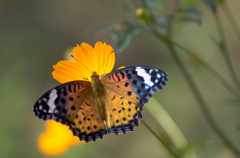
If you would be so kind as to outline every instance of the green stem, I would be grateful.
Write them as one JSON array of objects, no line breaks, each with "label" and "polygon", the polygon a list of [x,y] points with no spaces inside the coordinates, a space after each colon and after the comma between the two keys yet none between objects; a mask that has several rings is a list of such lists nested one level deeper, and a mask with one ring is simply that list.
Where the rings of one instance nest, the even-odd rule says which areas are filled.
[{"label": "green stem", "polygon": [[163,140],[148,126],[142,119],[141,121],[152,134],[160,141],[169,152],[174,158],[178,158],[178,156],[169,148],[167,144],[165,144]]},{"label": "green stem", "polygon": [[212,116],[211,112],[210,111],[202,97],[190,74],[189,73],[185,68],[183,64],[180,60],[175,51],[172,44],[166,41],[161,38],[159,39],[164,41],[168,47],[175,61],[186,79],[188,84],[189,84],[199,104],[200,109],[211,126],[212,128],[223,142],[229,149],[235,153],[235,155],[240,156],[240,153],[235,147],[216,123]]},{"label": "green stem", "polygon": [[228,19],[231,24],[231,25],[236,33],[239,39],[240,39],[240,30],[236,22],[235,21],[230,9],[229,8],[226,3],[226,2],[221,5],[225,14],[226,15]]},{"label": "green stem", "polygon": [[230,60],[229,53],[227,47],[225,38],[223,29],[222,24],[220,21],[220,18],[218,14],[216,13],[218,12],[213,12],[212,11],[213,15],[215,21],[219,36],[221,42],[219,46],[224,56],[225,61],[229,70],[230,74],[231,77],[236,86],[240,89],[240,84],[235,73],[233,69],[233,67]]},{"label": "green stem", "polygon": [[163,107],[155,98],[151,98],[148,103],[150,105],[145,107],[152,115],[156,120],[162,127],[174,144],[180,151],[184,151],[181,155],[182,158],[197,158],[197,156],[192,149],[189,144],[187,140],[184,136],[183,134],[176,124],[167,112]]}]

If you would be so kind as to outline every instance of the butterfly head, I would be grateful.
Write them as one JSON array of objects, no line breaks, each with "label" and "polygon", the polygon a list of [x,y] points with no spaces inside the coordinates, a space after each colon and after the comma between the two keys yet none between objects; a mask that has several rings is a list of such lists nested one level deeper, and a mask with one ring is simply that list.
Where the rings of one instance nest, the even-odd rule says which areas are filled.
[{"label": "butterfly head", "polygon": [[99,78],[99,76],[95,70],[92,74],[91,79],[94,80],[98,80]]}]

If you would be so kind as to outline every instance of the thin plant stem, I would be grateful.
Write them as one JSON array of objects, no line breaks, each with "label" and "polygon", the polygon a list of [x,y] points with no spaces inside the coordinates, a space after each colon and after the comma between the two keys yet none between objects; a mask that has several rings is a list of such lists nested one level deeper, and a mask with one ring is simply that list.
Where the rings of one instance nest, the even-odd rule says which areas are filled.
[{"label": "thin plant stem", "polygon": [[239,39],[240,41],[240,30],[236,22],[235,21],[235,20],[231,12],[231,11],[226,3],[227,2],[224,3],[221,5],[224,12],[227,17],[227,18],[231,24],[231,25],[233,28]]},{"label": "thin plant stem", "polygon": [[[187,82],[192,90],[199,104],[199,106],[206,119],[212,128],[219,137],[223,142],[236,156],[240,156],[240,153],[233,144],[224,133],[221,129],[216,123],[207,105],[201,95],[197,87],[188,71],[186,70],[183,64],[180,60],[171,43],[164,41],[163,41],[168,47],[172,55],[174,60],[180,69],[187,81]],[[161,38],[160,40],[162,40]]]},{"label": "thin plant stem", "polygon": [[172,151],[170,147],[166,144],[165,143],[151,128],[142,120],[141,121],[148,130],[158,139],[161,143],[169,152],[174,158],[178,158],[178,156]]},{"label": "thin plant stem", "polygon": [[150,105],[145,107],[152,115],[156,120],[162,127],[165,132],[166,132],[168,136],[172,141],[175,146],[181,151],[183,151],[182,155],[181,153],[181,158],[197,158],[197,156],[192,149],[187,140],[181,131],[171,117],[164,108],[155,98],[151,98],[148,103]]},{"label": "thin plant stem", "polygon": [[226,43],[226,39],[225,38],[223,29],[222,24],[220,20],[220,18],[218,14],[216,13],[218,12],[212,12],[218,32],[220,40],[220,41],[219,45],[218,45],[223,54],[225,61],[230,73],[230,75],[232,79],[236,86],[240,89],[240,84],[234,71],[233,68],[232,64],[230,60],[229,53]]}]

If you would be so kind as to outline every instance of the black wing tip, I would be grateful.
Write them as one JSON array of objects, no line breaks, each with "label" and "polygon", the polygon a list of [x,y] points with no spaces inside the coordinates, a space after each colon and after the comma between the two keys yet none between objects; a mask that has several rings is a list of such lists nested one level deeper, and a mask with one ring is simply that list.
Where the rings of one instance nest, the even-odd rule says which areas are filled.
[{"label": "black wing tip", "polygon": [[37,118],[38,116],[38,118],[43,120],[45,121],[49,120],[53,120],[60,123],[64,125],[69,125],[70,123],[70,121],[65,117],[57,115],[59,116],[55,116],[54,114],[45,112],[44,114],[43,111],[39,110],[39,102],[36,102],[36,103],[33,108],[33,112]]}]

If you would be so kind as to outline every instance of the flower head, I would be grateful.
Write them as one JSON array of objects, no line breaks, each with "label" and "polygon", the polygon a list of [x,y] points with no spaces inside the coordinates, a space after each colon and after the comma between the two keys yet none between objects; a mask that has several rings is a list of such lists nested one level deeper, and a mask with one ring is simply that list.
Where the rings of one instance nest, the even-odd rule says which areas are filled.
[{"label": "flower head", "polygon": [[76,62],[68,61],[60,61],[55,65],[52,67],[55,69],[52,73],[53,77],[58,81],[61,83],[64,83],[77,80],[86,80],[91,81],[91,76],[94,71],[100,76],[106,73],[110,73],[112,70],[114,66],[115,62],[115,55],[112,47],[111,46],[101,42],[97,42],[94,47],[94,48],[88,44],[87,43],[83,43],[79,46],[78,44],[73,50],[73,57],[75,61]]}]

